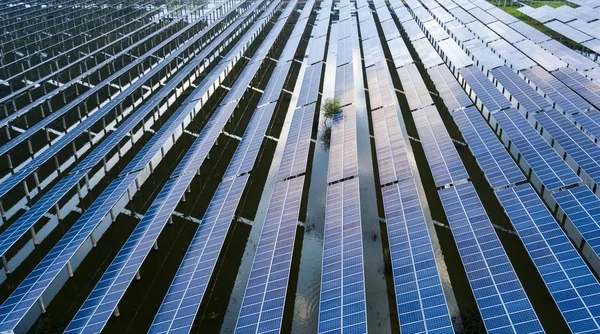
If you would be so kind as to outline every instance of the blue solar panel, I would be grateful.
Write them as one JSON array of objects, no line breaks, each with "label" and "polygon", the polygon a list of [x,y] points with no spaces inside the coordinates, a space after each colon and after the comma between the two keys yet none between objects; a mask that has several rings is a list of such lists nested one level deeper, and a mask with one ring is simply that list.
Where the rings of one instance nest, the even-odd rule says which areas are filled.
[{"label": "blue solar panel", "polygon": [[412,113],[413,118],[428,162],[433,175],[434,181],[437,187],[451,184],[469,177],[449,135],[435,106],[430,106],[423,109],[420,109]]},{"label": "blue solar panel", "polygon": [[505,66],[497,68],[490,71],[494,77],[516,100],[524,110],[531,113],[551,108],[552,106],[547,100],[528,84],[511,69]]},{"label": "blue solar panel", "polygon": [[304,77],[301,88],[298,98],[297,102],[297,106],[303,106],[317,101],[321,79],[321,75],[323,67],[323,63],[318,63],[308,67],[305,72]]},{"label": "blue solar panel", "polygon": [[259,333],[280,330],[292,257],[304,182],[304,176],[289,180],[277,182],[273,191],[260,237],[236,326],[235,333]]},{"label": "blue solar panel", "polygon": [[394,181],[406,179],[412,177],[410,166],[406,149],[406,145],[398,118],[398,111],[396,106],[390,106],[371,111],[371,115],[373,122],[373,129],[374,133],[380,184],[387,184]]},{"label": "blue solar panel", "polygon": [[245,175],[234,179],[221,183],[212,199],[199,227],[195,234],[182,262],[154,320],[148,333],[166,333],[176,331],[190,331],[196,314],[202,300],[228,232],[249,175]]},{"label": "blue solar panel", "polygon": [[329,150],[330,154],[328,170],[328,183],[347,178],[358,174],[357,132],[356,110],[353,104],[342,108],[342,111],[335,114],[332,120],[330,146]]},{"label": "blue solar panel", "polygon": [[588,174],[595,183],[600,184],[600,147],[595,143],[562,114],[554,109],[546,112],[534,115],[534,117],[550,135],[566,152],[584,172]]},{"label": "blue solar panel", "polygon": [[576,121],[579,124],[593,137],[597,140],[600,140],[600,113],[596,110],[591,110],[586,112],[573,115],[573,117]]},{"label": "blue solar panel", "polygon": [[553,196],[559,205],[561,209],[566,215],[589,246],[597,256],[600,256],[600,201],[592,191],[587,187],[583,185],[553,193]]},{"label": "blue solar panel", "polygon": [[397,309],[401,332],[406,333],[454,333],[451,320],[436,264],[435,257],[422,207],[414,179],[408,179],[395,184],[382,188],[382,192],[385,211],[386,225],[390,250],[391,263],[393,272]]},{"label": "blue solar panel", "polygon": [[535,66],[529,70],[525,70],[521,73],[544,93],[548,96],[550,100],[554,102],[558,108],[567,113],[572,114],[585,111],[593,107],[592,106],[552,75],[539,66]]},{"label": "blue solar panel", "polygon": [[465,270],[486,329],[490,333],[544,333],[543,329],[520,282],[482,205],[471,182],[440,190],[439,194],[445,211]]},{"label": "blue solar panel", "polygon": [[402,89],[407,100],[410,110],[414,110],[428,106],[433,104],[433,101],[430,95],[427,87],[422,78],[418,69],[415,64],[410,64],[397,69],[397,71],[402,87]]},{"label": "blue solar panel", "polygon": [[[378,64],[366,70],[367,74],[367,84],[369,91],[369,100],[370,108],[374,109],[394,104],[396,103],[395,93],[391,84],[391,80],[386,63],[384,62],[379,62]],[[383,60],[383,56],[378,60]]]},{"label": "blue solar panel", "polygon": [[364,271],[362,250],[362,233],[360,211],[359,181],[357,177],[349,180],[328,186],[327,191],[325,225],[323,240],[323,254],[318,333],[367,333]]},{"label": "blue solar panel", "polygon": [[[290,69],[292,65],[292,62],[288,62],[284,63],[280,63],[274,70],[270,77],[271,78],[265,89],[260,101],[259,105],[276,102],[280,97],[282,93],[283,88],[287,80]],[[279,61],[283,61],[280,57]],[[288,43],[286,46],[290,44]]]},{"label": "blue solar panel", "polygon": [[581,181],[558,154],[541,136],[523,116],[514,108],[494,114],[494,117],[520,154],[522,159],[526,161],[545,187],[550,190],[554,190],[566,186],[579,183]]},{"label": "blue solar panel", "polygon": [[600,84],[590,80],[582,74],[572,68],[568,67],[553,72],[553,75],[570,88],[597,108],[600,108]]},{"label": "blue solar panel", "polygon": [[278,176],[279,180],[304,173],[306,170],[306,164],[310,146],[316,106],[314,103],[294,110],[289,130],[288,137],[286,141]]},{"label": "blue solar panel", "polygon": [[130,175],[114,180],[102,193],[45,257],[2,305],[0,309],[0,331],[12,331],[26,315],[31,308],[35,306],[37,301],[48,288],[75,254],[88,238],[113,206],[133,183],[137,175]]},{"label": "blue solar panel", "polygon": [[497,196],[540,274],[564,318],[573,333],[594,333],[600,331],[599,321],[600,317],[600,286],[598,282],[542,201],[529,184],[526,184],[496,192]]},{"label": "blue solar panel", "polygon": [[503,109],[510,108],[512,105],[508,100],[487,77],[482,71],[475,67],[471,66],[460,70],[459,71],[463,78],[475,93],[478,99],[485,107],[490,112],[496,112]]},{"label": "blue solar panel", "polygon": [[427,70],[427,71],[439,94],[448,110],[451,111],[462,108],[467,107],[472,105],[472,102],[456,79],[445,65],[438,65]]},{"label": "blue solar panel", "polygon": [[492,188],[498,188],[526,180],[526,178],[489,126],[475,107],[471,107],[464,110],[459,110],[452,113],[454,120],[470,148],[485,176]]}]

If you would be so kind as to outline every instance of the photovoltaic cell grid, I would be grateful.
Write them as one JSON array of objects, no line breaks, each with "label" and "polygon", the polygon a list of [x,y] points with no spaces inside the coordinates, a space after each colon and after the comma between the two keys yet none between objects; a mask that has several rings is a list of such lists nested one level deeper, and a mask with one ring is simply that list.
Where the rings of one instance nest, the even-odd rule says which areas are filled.
[{"label": "photovoltaic cell grid", "polygon": [[449,9],[449,12],[461,22],[466,25],[467,24],[476,21],[476,18],[474,17],[462,8],[458,7],[451,9]]},{"label": "photovoltaic cell grid", "polygon": [[473,293],[485,326],[488,333],[544,333],[543,329],[529,301],[482,205],[471,182],[444,189],[438,191],[445,212]]},{"label": "photovoltaic cell grid", "polygon": [[245,292],[236,326],[235,333],[259,333],[277,330],[281,325],[292,256],[304,181],[304,176],[276,183],[267,211],[267,215],[263,227]]},{"label": "photovoltaic cell grid", "polygon": [[568,67],[553,72],[553,75],[570,88],[597,108],[600,108],[600,84],[592,81],[587,78],[582,74],[572,68]]},{"label": "photovoltaic cell grid", "polygon": [[67,263],[95,229],[100,222],[121,196],[133,183],[137,175],[129,175],[113,181],[92,204],[73,226],[69,230],[19,286],[0,307],[0,331],[11,331],[19,323],[54,280],[56,276],[65,267]]},{"label": "photovoltaic cell grid", "polygon": [[318,333],[367,333],[364,271],[362,253],[362,233],[360,211],[360,205],[359,182],[358,177],[327,186],[325,226],[323,241],[324,247],[322,269]]},{"label": "photovoltaic cell grid", "polygon": [[396,15],[399,21],[402,25],[406,22],[414,20],[412,16],[408,10],[404,5],[402,2],[395,2],[391,4],[393,7],[394,12]]},{"label": "photovoltaic cell grid", "polygon": [[546,112],[533,115],[538,122],[550,135],[567,153],[577,164],[584,172],[588,174],[595,183],[600,184],[600,147],[595,143],[562,114],[554,109]]},{"label": "photovoltaic cell grid", "polygon": [[506,186],[526,180],[526,178],[489,126],[475,107],[470,107],[464,110],[458,110],[452,113],[454,120],[470,148],[485,176],[492,188],[497,188]]},{"label": "photovoltaic cell grid", "polygon": [[523,53],[505,40],[501,39],[488,44],[488,47],[492,49],[496,53],[500,55],[509,65],[517,71],[530,68],[537,65],[536,63]]},{"label": "photovoltaic cell grid", "polygon": [[545,283],[549,291],[570,329],[574,333],[590,333],[600,331],[598,323],[600,316],[600,285],[558,224],[530,185],[526,184],[496,192],[497,196],[506,213],[524,245],[529,255]]},{"label": "photovoltaic cell grid", "polygon": [[461,108],[467,107],[472,105],[472,102],[453,75],[445,65],[438,65],[427,70],[429,75],[445,105],[450,112]]},{"label": "photovoltaic cell grid", "polygon": [[454,39],[460,44],[465,42],[476,38],[474,34],[471,32],[463,25],[459,21],[455,20],[445,24],[445,26],[449,31]]},{"label": "photovoltaic cell grid", "polygon": [[592,60],[555,40],[550,40],[539,44],[544,48],[560,59],[564,61],[569,64],[569,66],[581,71],[589,70],[598,66],[599,65]]},{"label": "photovoltaic cell grid", "polygon": [[551,74],[540,67],[536,66],[528,70],[523,71],[523,75],[528,79],[543,92],[564,112],[571,114],[573,114],[591,109],[591,105]]},{"label": "photovoltaic cell grid", "polygon": [[316,105],[315,103],[295,109],[290,126],[287,140],[285,146],[278,174],[278,179],[280,180],[304,173],[306,170],[306,166],[311,140]]},{"label": "photovoltaic cell grid", "polygon": [[504,23],[499,21],[495,21],[487,26],[510,43],[516,43],[526,38]]},{"label": "photovoltaic cell grid", "polygon": [[548,71],[553,71],[560,68],[568,66],[567,64],[544,49],[540,45],[533,43],[531,40],[527,39],[513,44],[514,46],[532,59],[543,68]]},{"label": "photovoltaic cell grid", "polygon": [[381,185],[387,184],[394,181],[411,178],[412,174],[409,163],[404,139],[398,119],[398,112],[395,105],[386,107],[371,111],[374,131],[380,182]]},{"label": "photovoltaic cell grid", "polygon": [[[363,47],[364,63],[364,67],[368,69],[370,67],[381,61],[383,56],[383,52],[381,48],[379,40],[375,38],[371,38],[366,40],[362,40],[361,43]],[[344,40],[350,41],[350,39],[346,39]],[[349,54],[352,56],[352,53]]]},{"label": "photovoltaic cell grid", "polygon": [[573,117],[579,125],[580,125],[593,137],[597,140],[600,140],[600,113],[596,110],[591,110],[586,112],[573,115]]},{"label": "photovoltaic cell grid", "polygon": [[455,333],[452,324],[444,295],[426,222],[414,179],[410,178],[395,184],[384,187],[382,190],[391,261],[394,278],[397,308],[401,332],[406,333]]},{"label": "photovoltaic cell grid", "polygon": [[591,248],[597,256],[600,256],[600,209],[600,200],[592,193],[588,187],[582,185],[577,187],[572,188],[553,193],[553,196],[563,211],[579,232],[585,241]]},{"label": "photovoltaic cell grid", "polygon": [[470,10],[469,9],[469,13],[474,16],[481,22],[486,25],[486,26],[495,21],[497,21],[497,19],[491,15],[487,13],[488,12],[480,8],[474,8]]},{"label": "photovoltaic cell grid", "polygon": [[229,229],[245,186],[250,175],[240,177],[221,183],[212,199],[199,227],[195,234],[182,262],[154,320],[150,329],[149,333],[166,333],[176,331],[190,331],[197,313]]},{"label": "photovoltaic cell grid", "polygon": [[444,63],[443,61],[437,52],[426,38],[424,38],[411,42],[420,59],[423,66],[427,69]]},{"label": "photovoltaic cell grid", "polygon": [[565,36],[565,37],[574,41],[577,43],[582,43],[593,39],[593,37],[586,34],[574,28],[573,28],[566,24],[558,21],[554,19],[553,21],[543,24],[547,27],[561,35]]},{"label": "photovoltaic cell grid", "polygon": [[508,100],[487,77],[482,71],[475,67],[472,66],[459,70],[459,72],[467,83],[475,93],[477,97],[489,112],[493,113],[503,109],[510,108],[512,105]]},{"label": "photovoltaic cell grid", "polygon": [[402,38],[396,38],[387,42],[392,58],[395,67],[398,68],[415,62],[414,61],[407,47]]},{"label": "photovoltaic cell grid", "polygon": [[410,41],[412,42],[425,38],[425,35],[421,29],[418,25],[414,20],[409,20],[401,23],[404,30]]},{"label": "photovoltaic cell grid", "polygon": [[491,70],[493,77],[515,98],[521,108],[530,113],[551,108],[552,106],[546,99],[537,92],[511,69],[505,66],[504,66]]},{"label": "photovoltaic cell grid", "polygon": [[489,28],[479,21],[475,21],[470,23],[466,24],[467,28],[476,35],[480,39],[485,43],[488,43],[501,38],[501,37]]},{"label": "photovoltaic cell grid", "polygon": [[328,183],[344,179],[358,174],[358,163],[356,123],[356,111],[354,105],[350,105],[342,108],[342,111],[335,114],[332,120],[330,146],[330,155],[328,173]]},{"label": "photovoltaic cell grid", "polygon": [[423,26],[429,38],[436,42],[439,42],[444,40],[449,39],[450,36],[448,34],[437,21],[433,20],[431,20],[423,24]]},{"label": "photovoltaic cell grid", "polygon": [[562,187],[579,183],[581,181],[558,154],[541,136],[523,116],[514,108],[494,114],[493,116],[523,158],[535,173],[545,187],[550,190],[554,190]]},{"label": "photovoltaic cell grid", "polygon": [[473,65],[473,61],[458,45],[454,40],[450,39],[446,39],[437,43],[442,52],[451,64],[455,67],[460,69],[468,66]]},{"label": "photovoltaic cell grid", "polygon": [[435,106],[430,106],[423,109],[420,109],[412,113],[413,118],[428,162],[436,185],[438,187],[454,183],[469,177],[449,135]]},{"label": "photovoltaic cell grid", "polygon": [[300,92],[298,96],[297,105],[299,107],[312,103],[317,102],[321,79],[321,75],[323,68],[323,63],[318,63],[307,67],[305,73]]},{"label": "photovoltaic cell grid", "polygon": [[535,43],[539,43],[550,40],[552,38],[539,31],[539,30],[520,20],[509,24],[515,30],[523,35],[528,39]]},{"label": "photovoltaic cell grid", "polygon": [[369,100],[371,109],[374,109],[393,104],[395,104],[396,98],[395,100],[393,88],[389,85],[391,81],[388,76],[388,70],[387,65],[383,62],[381,62],[376,65],[366,70],[367,74],[367,80],[369,91]]},{"label": "photovoltaic cell grid", "polygon": [[354,64],[350,63],[345,65],[337,67],[336,71],[335,92],[335,96],[340,102],[340,106],[345,106],[352,103],[354,100],[354,90],[353,69],[352,65]]},{"label": "photovoltaic cell grid", "polygon": [[410,64],[408,65],[397,69],[397,70],[404,94],[407,100],[410,110],[415,110],[433,104],[433,101],[425,84],[415,64]]}]

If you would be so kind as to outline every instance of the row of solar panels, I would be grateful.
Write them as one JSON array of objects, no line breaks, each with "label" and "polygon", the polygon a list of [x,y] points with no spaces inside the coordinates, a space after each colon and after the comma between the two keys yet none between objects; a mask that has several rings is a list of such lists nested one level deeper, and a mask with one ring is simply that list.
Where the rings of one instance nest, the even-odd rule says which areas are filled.
[{"label": "row of solar panels", "polygon": [[[597,293],[598,286],[597,282],[558,224],[529,185],[521,185],[496,192],[510,219],[525,245],[571,329],[576,332],[597,330],[596,314],[592,310],[595,304],[590,300],[584,300],[583,308],[575,303],[561,303],[562,294],[555,290],[553,283],[566,282],[585,273],[589,279],[582,287],[579,282],[570,282],[571,288],[578,293],[584,288],[590,288],[592,296]],[[569,185],[580,181],[516,109],[500,110],[491,115],[508,135],[509,142],[517,146],[518,152],[528,162],[533,161],[537,166],[530,165],[534,171],[545,178],[549,185],[552,180],[564,182],[555,185]],[[515,183],[524,177],[510,159],[511,164],[503,164],[500,170],[496,164],[486,167],[494,157],[507,156],[496,137],[475,108],[471,107],[464,110],[459,110],[452,113],[455,120],[470,146],[472,151],[489,180],[491,175],[498,175],[499,171],[505,172],[512,170],[506,166],[512,166]],[[542,262],[544,257],[537,252],[533,252],[534,246],[537,251],[539,247],[531,237],[531,226],[537,226],[541,240],[546,240],[550,253],[564,253],[569,248],[569,258],[575,269],[569,267],[565,269],[564,264],[556,260],[557,266],[551,271],[546,271],[547,262]],[[589,142],[592,150],[598,150],[597,146],[562,115],[554,110],[533,116],[544,120],[549,131],[557,132],[560,127],[552,122],[560,122],[567,129],[575,130],[572,135],[576,138],[579,134],[584,137],[582,143]],[[496,88],[487,84],[488,80],[482,81],[485,76],[481,72],[482,79],[468,85],[472,88],[487,97],[488,104],[497,105],[497,100],[489,97],[496,95]],[[578,208],[569,189],[556,193],[556,198],[569,198],[560,202],[564,205],[572,206],[571,213],[577,212],[581,214],[584,210]],[[587,199],[587,205],[599,200],[584,185],[575,188],[588,196],[578,195]],[[564,273],[564,278],[550,277],[559,267]],[[570,136],[557,133],[556,137],[566,141]],[[578,318],[571,318],[564,312],[578,313]],[[591,228],[590,214],[584,220],[588,224],[586,228]],[[500,73],[506,76],[512,70],[505,68]],[[558,235],[562,236],[552,242],[547,241]],[[491,156],[493,145],[497,153]],[[466,68],[469,72],[473,75],[473,69]],[[572,179],[565,179],[567,175],[572,175]],[[465,193],[457,198],[468,197]],[[445,200],[442,194],[442,201],[446,208]],[[564,172],[561,176],[559,165]],[[463,188],[468,186],[461,185],[456,188]],[[528,211],[529,217],[522,214]],[[593,224],[596,230],[599,225]],[[440,191],[448,193],[447,189]]]}]

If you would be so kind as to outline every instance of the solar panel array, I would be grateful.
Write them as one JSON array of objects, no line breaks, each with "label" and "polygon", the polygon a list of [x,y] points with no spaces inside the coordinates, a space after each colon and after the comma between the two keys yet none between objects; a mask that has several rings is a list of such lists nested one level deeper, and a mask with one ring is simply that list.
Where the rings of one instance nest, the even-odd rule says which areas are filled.
[{"label": "solar panel array", "polygon": [[452,113],[453,118],[466,141],[478,164],[492,188],[500,188],[526,180],[525,177],[498,139],[492,130],[474,106],[463,110],[458,110]]},{"label": "solar panel array", "polygon": [[433,104],[433,101],[429,93],[428,89],[421,76],[418,69],[415,64],[410,64],[397,69],[396,68],[402,87],[402,89],[407,100],[410,110],[414,110],[428,106]]},{"label": "solar panel array", "polygon": [[543,329],[529,301],[482,205],[471,182],[438,191],[445,212],[472,290],[485,326],[488,332],[525,333],[544,333]]},{"label": "solar panel array", "polygon": [[457,152],[451,139],[435,106],[430,106],[413,112],[412,115],[428,162],[433,175],[434,181],[437,187],[455,183],[461,180],[467,179],[468,175]]},{"label": "solar panel array", "polygon": [[471,66],[463,69],[459,71],[465,81],[474,92],[478,99],[488,111],[492,113],[508,108],[512,106],[506,97],[501,93],[481,70]]},{"label": "solar panel array", "polygon": [[540,67],[537,66],[522,72],[524,76],[528,79],[543,92],[547,94],[548,98],[556,104],[556,106],[566,113],[572,114],[585,111],[590,109],[592,106],[561,82],[555,77]]},{"label": "solar panel array", "polygon": [[493,115],[494,119],[498,122],[503,131],[508,137],[521,156],[536,174],[540,181],[547,189],[552,190],[579,183],[581,181],[558,154],[540,135],[524,117],[515,109],[508,110],[499,112]]},{"label": "solar panel array", "polygon": [[580,113],[573,115],[574,120],[597,142],[600,138],[600,113],[596,110],[591,110],[586,112]]},{"label": "solar panel array", "polygon": [[539,94],[518,75],[512,70],[505,66],[504,66],[491,70],[491,72],[494,77],[500,84],[505,89],[509,92],[511,96],[515,98],[518,103],[518,107],[523,109],[527,112],[531,113],[549,109],[553,106]]},{"label": "solar panel array", "polygon": [[429,75],[437,90],[440,97],[443,101],[449,111],[453,111],[459,109],[467,107],[472,105],[472,102],[452,74],[444,64],[430,68],[427,72]]},{"label": "solar panel array", "polygon": [[325,224],[325,229],[323,239],[323,256],[319,316],[318,333],[338,332],[367,333],[366,305],[364,269],[362,251],[359,182],[358,177],[327,186]]},{"label": "solar panel array", "polygon": [[529,255],[533,261],[571,331],[575,333],[592,332],[600,330],[598,308],[600,302],[597,297],[600,293],[600,285],[585,263],[538,196],[530,185],[526,184],[497,192],[497,196],[512,224],[519,235]]},{"label": "solar panel array", "polygon": [[597,108],[600,108],[600,84],[587,79],[583,74],[569,67],[554,71],[553,75],[559,80],[590,103]]}]

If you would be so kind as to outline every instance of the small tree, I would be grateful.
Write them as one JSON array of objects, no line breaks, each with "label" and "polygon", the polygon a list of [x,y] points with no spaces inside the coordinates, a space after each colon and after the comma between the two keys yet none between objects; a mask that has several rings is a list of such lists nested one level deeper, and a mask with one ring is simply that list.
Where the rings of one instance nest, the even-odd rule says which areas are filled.
[{"label": "small tree", "polygon": [[334,117],[335,115],[341,111],[341,107],[340,102],[337,98],[328,98],[323,105],[322,110],[323,108],[323,114],[326,119],[330,119]]}]

